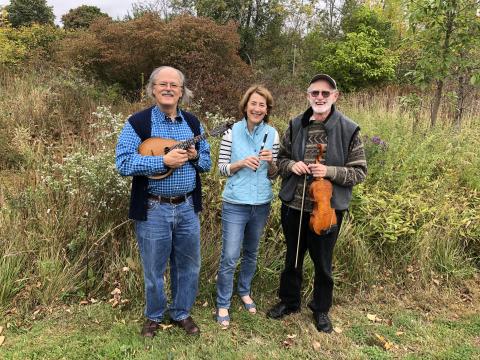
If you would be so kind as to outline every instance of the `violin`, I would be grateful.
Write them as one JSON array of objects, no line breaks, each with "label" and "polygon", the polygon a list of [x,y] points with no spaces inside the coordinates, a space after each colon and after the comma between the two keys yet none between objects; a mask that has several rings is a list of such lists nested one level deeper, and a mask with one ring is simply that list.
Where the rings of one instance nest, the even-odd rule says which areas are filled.
[{"label": "violin", "polygon": [[[337,224],[337,219],[336,214],[330,203],[333,190],[333,185],[329,180],[322,178],[316,178],[309,187],[310,195],[313,200],[313,210],[311,214],[309,223],[310,229],[318,235],[329,231],[333,226]],[[320,163],[322,162],[326,146],[325,144],[317,144],[318,152],[315,163]]]}]

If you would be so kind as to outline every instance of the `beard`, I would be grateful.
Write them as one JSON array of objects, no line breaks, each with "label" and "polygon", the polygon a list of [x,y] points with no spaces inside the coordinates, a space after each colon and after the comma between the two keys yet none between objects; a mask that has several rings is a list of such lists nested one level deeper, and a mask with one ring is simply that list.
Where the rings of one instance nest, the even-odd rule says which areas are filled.
[{"label": "beard", "polygon": [[318,105],[314,104],[312,106],[313,112],[319,114],[323,114],[329,112],[331,109],[332,105],[330,102],[326,102],[326,103],[322,105]]}]

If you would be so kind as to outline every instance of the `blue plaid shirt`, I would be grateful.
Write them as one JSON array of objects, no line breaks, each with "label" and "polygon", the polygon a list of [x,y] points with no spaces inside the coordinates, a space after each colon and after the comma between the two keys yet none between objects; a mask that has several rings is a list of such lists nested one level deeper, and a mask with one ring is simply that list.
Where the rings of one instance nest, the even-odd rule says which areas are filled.
[{"label": "blue plaid shirt", "polygon": [[[127,121],[119,137],[116,149],[116,166],[119,172],[123,176],[130,176],[139,175],[148,176],[161,173],[168,171],[163,162],[163,156],[143,156],[138,153],[138,148],[141,143],[140,139],[133,128],[128,121]],[[170,176],[160,180],[149,179],[148,184],[148,191],[150,194],[170,197],[182,195],[193,191],[196,186],[196,177],[195,166],[201,172],[205,172],[209,170],[211,166],[210,153],[210,147],[206,140],[199,141],[200,147],[198,151],[199,157],[193,164],[189,161],[179,168],[175,169]],[[151,136],[177,140],[182,141],[190,139],[195,136],[183,116],[182,112],[178,111],[177,121],[171,121],[157,106],[152,109],[152,121]],[[199,126],[202,134],[204,132],[203,127]]]}]

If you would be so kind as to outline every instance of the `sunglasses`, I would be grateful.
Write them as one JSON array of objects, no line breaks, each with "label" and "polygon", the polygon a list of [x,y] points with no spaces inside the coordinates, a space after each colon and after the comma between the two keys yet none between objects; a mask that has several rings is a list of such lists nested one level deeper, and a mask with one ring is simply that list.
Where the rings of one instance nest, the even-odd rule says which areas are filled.
[{"label": "sunglasses", "polygon": [[326,98],[331,97],[329,96],[335,92],[336,91],[330,91],[326,90],[322,91],[316,90],[312,90],[314,91],[310,91],[306,92],[313,98],[314,98],[318,97],[321,94],[323,98]]}]

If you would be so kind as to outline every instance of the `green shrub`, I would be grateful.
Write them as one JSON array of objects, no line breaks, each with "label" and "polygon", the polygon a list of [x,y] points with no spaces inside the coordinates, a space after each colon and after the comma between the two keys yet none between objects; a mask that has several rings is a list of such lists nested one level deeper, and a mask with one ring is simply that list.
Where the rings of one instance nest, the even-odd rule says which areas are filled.
[{"label": "green shrub", "polygon": [[352,91],[364,88],[383,84],[395,78],[395,70],[398,62],[398,58],[393,52],[386,48],[384,40],[380,38],[378,32],[374,29],[370,28],[366,28],[360,32],[353,32],[345,34],[345,39],[327,44],[323,49],[320,57],[311,61],[315,72],[327,73],[335,78],[342,90],[347,91]]},{"label": "green shrub", "polygon": [[33,26],[16,28],[6,27],[0,27],[0,65],[11,67],[17,67],[24,63],[28,60],[34,63],[43,64],[50,59],[54,51],[54,43],[65,35],[64,31],[51,25],[45,25],[33,24]]}]

